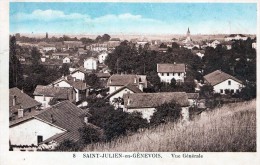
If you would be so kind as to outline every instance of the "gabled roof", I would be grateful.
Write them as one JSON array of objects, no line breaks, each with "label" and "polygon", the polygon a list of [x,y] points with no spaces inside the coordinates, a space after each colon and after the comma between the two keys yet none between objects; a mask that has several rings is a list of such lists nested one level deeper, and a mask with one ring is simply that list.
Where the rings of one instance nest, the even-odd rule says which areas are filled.
[{"label": "gabled roof", "polygon": [[[188,97],[186,93],[184,92],[162,92],[160,93],[140,93],[128,94],[124,94],[123,98],[124,100],[124,106],[127,108],[155,108],[165,103],[169,103],[173,101],[174,101],[178,104],[183,107],[189,106]],[[129,98],[129,102],[128,100]]]},{"label": "gabled roof", "polygon": [[87,73],[85,68],[81,66],[82,67],[77,68],[73,71],[70,73],[72,74],[79,71],[80,72],[84,73],[85,75]]},{"label": "gabled roof", "polygon": [[185,64],[157,64],[157,72],[162,73],[166,72],[173,73],[184,73],[185,71]]},{"label": "gabled roof", "polygon": [[135,86],[130,85],[126,85],[122,87],[108,95],[106,98],[107,99],[111,97],[121,91],[127,88],[128,89],[132,91],[134,93],[142,93],[142,91],[138,88]]},{"label": "gabled roof", "polygon": [[[40,103],[29,96],[21,91],[21,90],[16,87],[9,89],[9,110],[11,114],[14,113],[16,113],[19,108],[26,109],[27,109],[42,105]],[[13,100],[15,96],[16,98],[16,103],[15,107],[13,104]]]},{"label": "gabled roof", "polygon": [[73,89],[72,87],[59,87],[47,86],[37,85],[37,86],[33,94],[37,96],[42,96],[53,97],[59,99],[69,99],[69,95],[72,93]]},{"label": "gabled roof", "polygon": [[10,122],[9,127],[13,126],[27,120],[34,118],[42,121],[54,126],[56,126],[64,130],[66,131],[56,136],[53,136],[52,139],[53,140],[59,143],[66,139],[77,141],[80,139],[80,133],[79,135],[78,129],[84,126],[84,123],[83,118],[86,114],[86,112],[75,105],[68,101],[64,101],[44,110],[40,111],[36,114],[32,116],[27,116],[29,117],[22,119],[24,120],[19,120],[14,122]]},{"label": "gabled roof", "polygon": [[64,81],[73,87],[79,90],[84,90],[90,87],[84,82],[84,81],[76,79],[74,81],[74,78],[70,75],[68,76],[59,78],[59,79],[49,84],[48,86],[53,86],[51,85],[56,84],[62,81]]},{"label": "gabled roof", "polygon": [[108,86],[124,86],[128,84],[131,85],[138,85],[139,83],[139,76],[137,75],[129,75],[131,74],[123,75],[115,74],[111,76],[108,81]]},{"label": "gabled roof", "polygon": [[110,76],[110,74],[109,73],[105,73],[99,72],[94,74],[99,78],[109,78]]},{"label": "gabled roof", "polygon": [[218,84],[226,80],[231,79],[240,83],[243,84],[243,82],[232,76],[222,71],[218,70],[215,71],[204,76],[204,79],[213,86]]}]

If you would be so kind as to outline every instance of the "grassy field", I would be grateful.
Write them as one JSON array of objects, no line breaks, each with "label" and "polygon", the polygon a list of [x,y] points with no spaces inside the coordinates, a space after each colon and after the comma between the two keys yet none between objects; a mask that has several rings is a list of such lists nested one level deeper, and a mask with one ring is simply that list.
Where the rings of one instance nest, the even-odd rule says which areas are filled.
[{"label": "grassy field", "polygon": [[173,123],[164,124],[152,129],[148,129],[137,133],[120,138],[109,143],[100,143],[89,145],[84,148],[84,151],[108,151],[129,152],[133,151],[140,152],[172,152],[170,151],[179,152],[256,152],[256,100],[247,102],[228,104],[218,109],[206,112],[204,112],[193,120],[186,124],[180,123],[173,124]]}]

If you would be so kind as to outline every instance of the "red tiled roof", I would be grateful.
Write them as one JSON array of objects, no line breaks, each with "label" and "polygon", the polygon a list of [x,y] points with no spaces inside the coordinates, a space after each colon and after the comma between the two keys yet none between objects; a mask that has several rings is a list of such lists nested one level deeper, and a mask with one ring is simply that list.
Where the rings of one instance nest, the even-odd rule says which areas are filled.
[{"label": "red tiled roof", "polygon": [[[169,103],[173,101],[174,101],[181,106],[183,106],[184,107],[189,105],[188,98],[187,94],[184,92],[162,92],[160,93],[142,93],[126,94],[123,96],[124,102],[124,106],[128,108],[155,108],[165,103]],[[130,102],[130,104],[128,104],[128,103],[128,98]]]},{"label": "red tiled roof", "polygon": [[184,73],[185,71],[185,64],[157,64],[157,72],[159,73],[163,73],[167,72],[172,73]]},{"label": "red tiled roof", "polygon": [[217,70],[204,76],[204,79],[213,86],[218,84],[226,80],[231,79],[238,82],[242,84],[242,81],[241,81],[234,77],[226,73],[219,70]]}]

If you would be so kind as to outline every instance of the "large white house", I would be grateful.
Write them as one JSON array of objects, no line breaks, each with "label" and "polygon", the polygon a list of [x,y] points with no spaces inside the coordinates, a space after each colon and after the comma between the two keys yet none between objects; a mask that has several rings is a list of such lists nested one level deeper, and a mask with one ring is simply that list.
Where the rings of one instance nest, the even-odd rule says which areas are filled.
[{"label": "large white house", "polygon": [[48,145],[49,142],[53,142],[57,145],[64,140],[67,139],[71,140],[75,142],[80,139],[80,135],[78,129],[84,126],[84,121],[84,117],[86,117],[86,113],[75,105],[68,101],[63,101],[47,109],[35,112],[34,114],[17,120],[11,121],[9,124],[9,138],[11,147],[15,150],[27,150],[27,148],[35,148],[32,150],[36,150],[40,145],[44,144]]},{"label": "large white house", "polygon": [[97,70],[97,68],[98,60],[96,58],[92,57],[85,59],[84,62],[84,68],[88,70]]},{"label": "large white house", "polygon": [[162,92],[158,93],[142,93],[124,94],[123,98],[124,102],[124,111],[127,112],[131,113],[135,112],[139,112],[141,113],[143,118],[148,120],[149,122],[151,118],[151,117],[156,110],[157,107],[165,103],[170,103],[174,101],[181,106],[181,113],[184,120],[189,120],[189,103],[187,94],[184,92]]},{"label": "large white house", "polygon": [[243,82],[234,77],[222,71],[218,70],[217,70],[204,76],[205,83],[208,84],[212,85],[215,93],[225,94],[230,93],[236,93],[240,91],[243,86]]},{"label": "large white house", "polygon": [[184,80],[186,73],[186,68],[185,64],[157,64],[157,71],[158,75],[160,78],[161,82],[171,83],[171,81],[173,78],[178,82],[184,82]]},{"label": "large white house", "polygon": [[110,94],[119,89],[127,85],[129,85],[134,86],[138,88],[139,88],[142,92],[144,88],[147,88],[147,82],[146,75],[125,75],[113,74],[108,80],[107,85],[109,88],[109,94]]},{"label": "large white house", "polygon": [[239,40],[247,40],[248,37],[244,36],[246,35],[240,34],[232,34],[228,36],[226,36],[224,40],[226,41]]},{"label": "large white house", "polygon": [[80,80],[85,80],[86,74],[87,74],[86,70],[82,67],[80,67],[74,70],[70,73],[71,77],[75,77],[73,78]]}]

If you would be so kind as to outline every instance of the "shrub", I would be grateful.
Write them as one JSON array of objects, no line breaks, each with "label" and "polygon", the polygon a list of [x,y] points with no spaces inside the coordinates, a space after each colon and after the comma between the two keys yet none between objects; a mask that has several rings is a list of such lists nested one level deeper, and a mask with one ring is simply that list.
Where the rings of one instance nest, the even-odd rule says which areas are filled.
[{"label": "shrub", "polygon": [[177,104],[174,102],[170,103],[166,103],[156,108],[156,110],[151,118],[150,123],[152,125],[157,125],[161,123],[164,123],[170,121],[176,121],[181,115],[181,107]]},{"label": "shrub", "polygon": [[97,142],[101,140],[102,138],[102,131],[97,128],[96,128],[92,125],[85,125],[85,126],[79,129],[80,136],[81,138],[81,142],[84,144],[88,144]]},{"label": "shrub", "polygon": [[68,139],[66,139],[58,145],[55,149],[55,151],[80,151],[81,149],[81,148],[79,144],[79,143],[73,141]]}]

